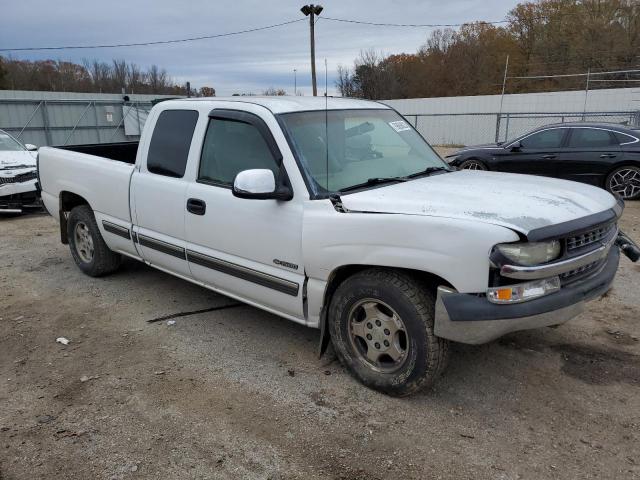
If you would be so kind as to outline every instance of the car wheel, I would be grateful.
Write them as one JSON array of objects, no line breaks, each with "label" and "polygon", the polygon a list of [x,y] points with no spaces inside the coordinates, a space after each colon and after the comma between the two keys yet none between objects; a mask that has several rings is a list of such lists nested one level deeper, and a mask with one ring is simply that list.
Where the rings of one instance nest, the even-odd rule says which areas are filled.
[{"label": "car wheel", "polygon": [[108,248],[100,232],[91,208],[87,205],[81,205],[72,209],[69,215],[67,225],[67,231],[71,253],[75,262],[84,273],[93,277],[99,277],[114,272],[121,265],[121,256]]},{"label": "car wheel", "polygon": [[355,378],[370,388],[395,396],[406,396],[432,384],[445,368],[448,357],[448,341],[433,334],[435,302],[434,294],[410,275],[390,270],[368,269],[349,277],[337,288],[329,306],[329,327],[333,345],[340,360]]},{"label": "car wheel", "polygon": [[460,164],[459,169],[478,170],[488,170],[488,169],[487,165],[483,162],[479,160],[475,159],[470,159],[465,161]]},{"label": "car wheel", "polygon": [[635,166],[628,165],[617,168],[608,175],[606,182],[606,188],[609,192],[619,196],[625,200],[634,200],[640,197],[640,168]]}]

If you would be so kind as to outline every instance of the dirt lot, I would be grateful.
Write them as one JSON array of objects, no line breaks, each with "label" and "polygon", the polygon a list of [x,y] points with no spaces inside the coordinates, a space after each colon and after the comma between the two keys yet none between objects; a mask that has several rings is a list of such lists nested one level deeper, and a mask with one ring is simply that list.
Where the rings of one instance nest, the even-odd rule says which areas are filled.
[{"label": "dirt lot", "polygon": [[[558,328],[517,333],[485,346],[455,345],[448,371],[435,388],[407,399],[390,398],[367,389],[354,381],[331,355],[320,360],[315,356],[319,333],[247,306],[176,318],[176,325],[145,322],[158,316],[228,304],[231,300],[131,261],[118,274],[99,280],[83,276],[58,238],[56,222],[47,215],[0,219],[0,479],[254,478],[258,479],[363,478],[495,478],[640,478],[640,267],[623,259],[613,291],[572,322]],[[629,204],[622,225],[636,240],[640,240],[640,203]],[[71,340],[68,347],[55,342],[61,335]]]}]

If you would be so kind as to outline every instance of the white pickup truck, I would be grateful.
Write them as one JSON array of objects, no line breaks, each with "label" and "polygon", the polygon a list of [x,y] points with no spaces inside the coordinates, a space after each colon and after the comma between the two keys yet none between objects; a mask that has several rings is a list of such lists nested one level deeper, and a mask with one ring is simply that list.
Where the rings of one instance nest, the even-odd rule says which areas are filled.
[{"label": "white pickup truck", "polygon": [[364,384],[393,395],[405,395],[432,383],[446,366],[449,341],[478,344],[517,330],[561,324],[579,313],[586,302],[607,292],[615,276],[621,249],[637,259],[637,246],[617,230],[623,204],[604,190],[577,183],[533,176],[452,170],[396,111],[377,102],[328,98],[252,98],[244,99],[199,99],[166,101],[153,107],[138,145],[134,143],[89,146],[68,149],[40,148],[38,168],[42,198],[48,211],[60,221],[62,243],[68,243],[75,262],[87,275],[100,276],[117,270],[123,254],[200,285],[310,327],[321,329],[320,352],[331,340],[342,363]]}]

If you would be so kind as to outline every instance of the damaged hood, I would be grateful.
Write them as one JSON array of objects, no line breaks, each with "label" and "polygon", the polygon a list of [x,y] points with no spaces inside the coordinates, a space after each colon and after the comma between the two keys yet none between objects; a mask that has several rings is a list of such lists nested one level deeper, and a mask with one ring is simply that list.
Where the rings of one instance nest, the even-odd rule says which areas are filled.
[{"label": "damaged hood", "polygon": [[605,190],[579,183],[538,176],[463,170],[451,173],[439,174],[387,186],[341,196],[342,205],[349,210],[383,213],[434,216],[479,221],[506,227],[526,235],[531,230],[572,220],[608,210],[616,205],[616,199]]},{"label": "damaged hood", "polygon": [[9,178],[32,171],[36,168],[36,160],[32,154],[28,151],[0,151],[0,177]]}]

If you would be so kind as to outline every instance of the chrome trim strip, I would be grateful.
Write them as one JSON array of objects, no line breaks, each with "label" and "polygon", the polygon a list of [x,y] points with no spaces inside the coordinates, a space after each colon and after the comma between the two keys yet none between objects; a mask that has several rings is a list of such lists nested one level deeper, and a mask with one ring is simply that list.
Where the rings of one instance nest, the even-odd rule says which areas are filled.
[{"label": "chrome trim strip", "polygon": [[[534,134],[549,130],[564,128],[577,129],[592,129],[605,131],[613,133],[618,133],[629,137],[634,139],[634,141],[630,142],[615,144],[609,146],[626,145],[636,143],[640,140],[634,136],[627,133],[614,130],[607,128],[590,126],[576,125],[570,125],[576,122],[565,122],[565,125],[555,126],[547,128],[542,128],[525,135],[516,139],[508,145],[505,145],[505,148],[512,146],[515,142],[523,140],[529,137]],[[573,147],[568,146],[564,147],[557,147],[560,148],[583,148],[581,147]]]},{"label": "chrome trim strip", "polygon": [[122,237],[126,239],[131,239],[130,232],[128,228],[119,225],[103,220],[102,223],[104,230],[115,235]]},{"label": "chrome trim strip", "polygon": [[138,243],[143,246],[150,248],[181,259],[186,260],[185,249],[169,243],[153,238],[146,236],[147,235],[138,234]]},{"label": "chrome trim strip", "polygon": [[563,274],[589,264],[599,261],[608,255],[610,249],[615,243],[618,233],[617,227],[615,233],[607,243],[603,244],[598,248],[582,255],[552,263],[543,265],[531,266],[503,265],[500,270],[501,275],[510,278],[525,280],[532,280],[545,278]]},{"label": "chrome trim strip", "polygon": [[208,268],[270,288],[292,296],[298,296],[299,284],[285,279],[268,274],[233,263],[220,259],[199,253],[191,250],[187,250],[187,260],[195,264]]}]

